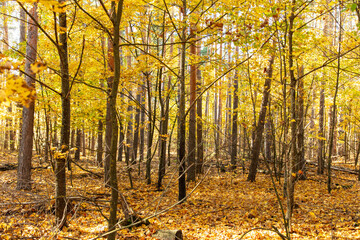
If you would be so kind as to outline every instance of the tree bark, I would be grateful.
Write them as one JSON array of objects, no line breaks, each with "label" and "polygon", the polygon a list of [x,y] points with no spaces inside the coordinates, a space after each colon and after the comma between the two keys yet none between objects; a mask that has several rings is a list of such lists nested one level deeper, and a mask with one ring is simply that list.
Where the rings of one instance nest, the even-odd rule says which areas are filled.
[{"label": "tree bark", "polygon": [[186,180],[185,176],[186,164],[186,140],[185,109],[185,94],[186,96],[185,87],[185,81],[186,59],[186,27],[187,11],[187,7],[186,0],[183,0],[182,11],[183,16],[182,21],[183,25],[181,34],[180,39],[181,39],[180,62],[179,87],[179,103],[178,138],[178,161],[179,167],[178,190],[178,200],[182,202],[186,199]]},{"label": "tree bark", "polygon": [[[22,116],[22,129],[21,127],[22,136],[20,142],[18,161],[18,173],[17,189],[22,189],[27,190],[31,189],[31,164],[33,144],[34,113],[35,105],[34,101],[31,101],[28,107],[24,106]],[[32,72],[30,66],[35,62],[37,55],[38,29],[34,23],[30,18],[29,23],[28,36],[26,52],[25,73],[27,74],[25,78],[27,85],[32,88],[35,88],[35,80],[36,74]],[[32,8],[30,12],[33,18],[37,20],[38,17],[37,12],[37,4],[35,3]]]},{"label": "tree bark", "polygon": [[258,122],[255,129],[255,135],[254,143],[252,148],[251,157],[251,162],[248,176],[247,180],[253,182],[255,181],[256,176],[259,157],[261,146],[262,140],[262,136],[264,128],[266,114],[270,92],[271,83],[272,79],[273,65],[275,57],[271,55],[269,62],[269,66],[266,71],[267,76],[266,77],[264,85],[263,97]]},{"label": "tree bark", "polygon": [[[61,95],[62,104],[61,137],[61,150],[62,154],[66,154],[69,149],[70,131],[70,94],[69,77],[68,60],[67,37],[67,30],[59,32],[59,48],[60,64],[61,86],[62,90]],[[56,196],[55,207],[56,225],[60,230],[66,223],[66,178],[65,174],[66,170],[65,167],[66,157],[58,157],[56,160]],[[64,12],[59,13],[59,27],[62,29],[67,29],[67,18],[66,11],[62,11]],[[65,7],[66,0],[59,0],[60,5]]]},{"label": "tree bark", "polygon": [[97,144],[97,153],[96,157],[97,163],[99,167],[103,167],[103,121],[100,119],[98,122],[98,127]]},{"label": "tree bark", "polygon": [[[109,183],[109,186],[111,189],[110,214],[108,222],[108,230],[110,231],[114,229],[117,221],[117,216],[118,192],[118,187],[116,167],[116,158],[118,135],[117,113],[116,110],[116,102],[120,77],[120,65],[121,67],[120,58],[119,46],[120,34],[120,24],[122,15],[123,5],[123,0],[118,1],[120,2],[111,1],[112,11],[111,13],[113,26],[113,41],[112,41],[114,61],[114,76],[112,84],[111,92],[109,98],[109,109],[111,112],[111,121],[112,131],[110,153]],[[107,238],[109,240],[115,240],[116,232],[112,232],[114,233],[109,234]]]},{"label": "tree bark", "polygon": [[81,130],[78,128],[77,127],[76,134],[76,140],[75,142],[76,148],[74,160],[78,162],[80,160],[80,156],[81,140]]},{"label": "tree bark", "polygon": [[[190,68],[190,98],[189,125],[188,132],[189,130],[188,143],[188,152],[187,161],[188,165],[187,180],[190,181],[195,181],[196,177],[196,106],[195,102],[196,98],[196,81],[197,67],[196,63],[191,63]],[[195,57],[196,53],[196,48],[195,41],[190,42],[190,55]],[[195,33],[196,31],[195,26],[190,26],[190,37],[195,40]]]},{"label": "tree bark", "polygon": [[[238,131],[238,127],[237,123],[238,119],[238,101],[239,103],[238,94],[238,70],[235,70],[234,79],[234,83],[233,102],[233,107],[232,122],[231,147],[231,163],[232,169],[236,169],[237,153],[237,149]],[[238,45],[236,48],[236,54],[238,54]]]},{"label": "tree bark", "polygon": [[305,96],[304,89],[304,81],[303,77],[304,73],[304,66],[301,66],[298,71],[298,102],[297,129],[297,147],[298,155],[297,153],[298,161],[297,159],[296,169],[300,180],[305,180],[306,178],[306,162],[305,157],[304,136],[304,123],[305,119],[304,106],[304,100]]},{"label": "tree bark", "polygon": [[197,138],[197,150],[196,173],[200,174],[203,173],[204,152],[204,144],[203,131],[202,106],[202,95],[200,95],[202,90],[201,89],[202,84],[201,81],[202,80],[201,75],[201,71],[198,67],[197,72],[197,92],[200,97],[199,98],[198,97],[196,110],[197,110],[196,126],[197,134],[196,132]]}]

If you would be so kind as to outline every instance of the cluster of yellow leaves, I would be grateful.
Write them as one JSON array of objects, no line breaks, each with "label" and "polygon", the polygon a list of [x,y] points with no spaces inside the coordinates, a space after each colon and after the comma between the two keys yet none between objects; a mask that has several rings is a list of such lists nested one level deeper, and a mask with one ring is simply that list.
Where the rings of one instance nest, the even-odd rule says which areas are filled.
[{"label": "cluster of yellow leaves", "polygon": [[[18,62],[19,61],[14,61],[8,58],[4,55],[0,53],[0,71],[1,77],[0,100],[0,104],[6,102],[14,101],[19,103],[27,107],[29,103],[35,100],[36,96],[36,92],[35,88],[30,86],[24,81],[23,77],[19,76],[13,73],[21,68],[20,67],[24,65],[24,61]],[[38,61],[31,65],[31,69],[33,73],[37,73],[46,69],[47,67],[45,63]]]},{"label": "cluster of yellow leaves", "polygon": [[4,102],[13,101],[18,102],[25,106],[28,106],[30,102],[34,101],[36,96],[36,93],[34,88],[28,86],[24,80],[20,77],[16,75],[12,74],[7,74],[6,77],[6,83],[5,87],[1,88],[0,91],[0,104]]}]

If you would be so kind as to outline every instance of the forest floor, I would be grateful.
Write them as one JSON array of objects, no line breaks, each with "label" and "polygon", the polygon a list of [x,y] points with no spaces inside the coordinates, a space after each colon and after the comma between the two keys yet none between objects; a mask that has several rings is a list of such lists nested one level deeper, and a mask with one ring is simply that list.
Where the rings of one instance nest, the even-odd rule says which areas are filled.
[{"label": "forest floor", "polygon": [[[177,173],[172,166],[165,180],[165,191],[157,191],[154,185],[147,185],[142,177],[133,171],[134,190],[130,188],[126,172],[122,168],[124,163],[119,163],[119,188],[134,211],[144,218],[156,214],[149,219],[150,224],[118,231],[117,239],[155,239],[150,236],[159,229],[182,229],[185,239],[239,239],[242,234],[253,228],[270,228],[274,226],[284,233],[281,210],[275,194],[275,190],[269,174],[258,174],[256,183],[246,182],[246,176],[239,169],[238,173],[222,172],[212,169],[195,183],[188,183],[188,193],[193,192],[183,204],[176,205],[166,210],[177,202]],[[16,170],[0,171],[0,239],[92,239],[106,232],[107,223],[105,218],[108,214],[109,189],[104,188],[103,180],[74,166],[72,171],[68,173],[67,193],[70,198],[71,210],[68,215],[68,226],[60,232],[54,228],[54,191],[55,187],[54,174],[51,168],[37,168],[32,171],[33,189],[29,191],[16,191]],[[360,182],[356,181],[356,176],[333,170],[334,189],[331,194],[327,193],[326,176],[317,176],[313,165],[310,170],[306,181],[297,181],[295,192],[295,207],[292,224],[291,239],[360,239]],[[259,229],[247,234],[243,239],[280,239],[275,233]],[[17,161],[16,157],[0,152],[0,165]],[[102,175],[101,169],[82,159],[80,164],[88,170]],[[282,185],[277,182],[276,188],[284,205]],[[39,166],[38,160],[34,159],[34,167]],[[157,174],[154,167],[153,183]],[[339,163],[337,164],[346,167],[352,166]]]}]

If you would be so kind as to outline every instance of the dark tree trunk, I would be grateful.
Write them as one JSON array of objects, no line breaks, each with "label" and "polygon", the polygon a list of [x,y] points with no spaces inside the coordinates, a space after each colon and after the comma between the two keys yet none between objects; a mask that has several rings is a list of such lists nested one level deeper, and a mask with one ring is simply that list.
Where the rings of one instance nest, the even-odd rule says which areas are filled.
[{"label": "dark tree trunk", "polygon": [[[236,168],[237,154],[237,150],[238,130],[237,120],[238,116],[238,72],[239,71],[235,70],[234,79],[234,83],[233,102],[233,108],[232,121],[231,148],[231,162],[232,170]],[[236,47],[236,51],[238,54],[238,47]]]},{"label": "dark tree trunk", "polygon": [[[9,137],[10,151],[13,152],[15,151],[15,141],[16,133],[14,129],[14,122],[12,118],[10,118],[10,122]],[[9,114],[12,115],[13,110],[12,103],[10,103],[10,105],[8,109]]]},{"label": "dark tree trunk", "polygon": [[76,134],[76,140],[75,142],[76,148],[74,160],[78,162],[80,159],[80,155],[81,139],[81,130],[78,128],[77,127]]},{"label": "dark tree trunk", "polygon": [[203,122],[202,115],[202,104],[201,87],[202,83],[201,82],[201,71],[198,67],[197,72],[197,92],[200,97],[198,98],[197,103],[197,108],[196,106],[197,114],[196,123],[197,123],[196,127],[197,133],[197,154],[196,169],[196,173],[200,174],[203,173],[204,150],[203,135],[203,127],[202,120]]},{"label": "dark tree trunk", "polygon": [[248,176],[247,180],[253,182],[255,181],[256,176],[259,157],[261,146],[262,140],[262,136],[264,128],[266,114],[270,92],[270,87],[271,85],[273,68],[274,56],[271,56],[270,60],[269,61],[269,66],[266,73],[267,75],[265,81],[263,94],[263,98],[261,106],[261,110],[260,110],[258,122],[255,129],[255,137],[254,142],[251,153],[251,162]]},{"label": "dark tree trunk", "polygon": [[124,145],[125,137],[124,130],[122,122],[119,122],[120,127],[119,130],[119,138],[118,155],[118,160],[120,163],[123,159],[123,155]]},{"label": "dark tree trunk", "polygon": [[[187,161],[188,165],[187,180],[190,181],[195,181],[196,177],[196,106],[195,102],[196,98],[196,82],[197,66],[194,62],[190,66],[190,102],[189,121],[189,125],[188,132],[189,130],[188,143],[188,152]],[[190,44],[190,55],[195,57],[196,53],[196,46],[193,40]],[[193,39],[195,39],[194,26],[190,26],[190,34]]]},{"label": "dark tree trunk", "polygon": [[[117,144],[118,138],[118,128],[116,112],[116,102],[120,77],[120,54],[119,50],[120,28],[120,24],[122,15],[123,5],[123,0],[118,1],[120,2],[111,1],[112,9],[111,13],[113,26],[113,38],[112,45],[113,49],[114,67],[114,76],[111,89],[111,92],[109,96],[109,111],[111,111],[111,122],[112,130],[110,151],[109,182],[109,186],[111,189],[110,214],[108,222],[108,230],[110,231],[114,229],[116,225],[117,219],[118,190],[117,174],[116,169],[116,154],[118,146]],[[116,232],[112,232],[114,233],[109,234],[107,238],[109,240],[115,240]]]},{"label": "dark tree trunk", "polygon": [[100,119],[98,122],[98,127],[97,144],[97,156],[96,154],[97,163],[99,167],[103,167],[103,121]]},{"label": "dark tree trunk", "polygon": [[76,134],[74,127],[71,131],[70,144],[71,148],[75,147],[75,132]]},{"label": "dark tree trunk", "polygon": [[152,106],[152,99],[151,88],[150,75],[146,74],[147,91],[148,109],[148,117],[149,121],[148,125],[147,144],[146,165],[146,176],[147,184],[151,184],[151,168],[152,154],[153,136],[155,124],[156,115],[156,111],[152,112],[152,108],[155,109],[156,109],[156,103],[154,104],[154,108]]},{"label": "dark tree trunk", "polygon": [[[167,132],[167,128],[166,109],[166,105],[165,100],[166,102],[168,98],[166,95],[166,99],[161,95],[166,91],[161,87],[159,87],[159,93],[160,113],[160,123],[159,144],[159,154],[160,154],[159,158],[159,162],[158,181],[157,186],[158,190],[160,190],[162,186],[162,180],[165,175],[166,159],[166,144],[168,139]],[[161,85],[165,85],[162,82]]]},{"label": "dark tree trunk", "polygon": [[[133,150],[132,152],[133,146],[132,136],[133,134],[133,117],[132,110],[133,108],[131,104],[132,104],[129,99],[128,105],[127,112],[131,116],[128,118],[128,122],[126,134],[125,154],[125,158],[126,163],[130,163],[130,156],[131,158],[131,164],[134,164],[132,156]],[[129,95],[132,95],[132,91],[129,91]],[[130,66],[129,67],[130,69]]]},{"label": "dark tree trunk", "polygon": [[182,42],[180,52],[180,63],[179,86],[179,100],[178,135],[178,161],[179,167],[178,190],[178,200],[182,202],[186,199],[186,180],[185,176],[186,164],[186,129],[185,120],[186,122],[185,115],[185,98],[186,94],[185,89],[185,81],[186,59],[186,40],[185,42],[186,34],[186,28],[187,10],[186,1],[183,1],[182,11],[183,15],[183,19],[182,20],[184,24],[182,30],[181,36],[180,38]]},{"label": "dark tree trunk", "polygon": [[[144,161],[144,155],[145,137],[145,93],[144,86],[142,86],[141,102],[140,102],[142,106],[141,111],[140,117],[141,119],[140,137],[139,154],[139,162],[142,162]],[[139,175],[140,173],[140,163],[139,164]]]},{"label": "dark tree trunk", "polygon": [[318,166],[317,173],[319,174],[323,174],[324,172],[324,147],[325,143],[324,134],[324,120],[325,104],[325,100],[324,87],[325,83],[323,80],[321,83],[320,96],[320,100],[319,105],[320,103],[319,112],[319,129],[318,134],[319,138],[318,143]]},{"label": "dark tree trunk", "polygon": [[84,129],[84,125],[82,128],[81,140],[82,144],[81,143],[82,147],[82,156],[86,157],[86,135]]},{"label": "dark tree trunk", "polygon": [[[23,106],[22,123],[22,130],[21,128],[22,136],[20,142],[18,161],[17,189],[24,189],[28,190],[31,189],[31,164],[33,144],[34,111],[35,104],[34,101],[31,101],[28,107]],[[37,54],[38,30],[37,26],[33,23],[35,22],[31,20],[30,21],[28,32],[28,36],[26,52],[25,72],[27,75],[25,78],[26,82],[29,87],[34,88],[35,86],[35,80],[36,74],[32,72],[30,68],[31,64],[35,62]],[[37,4],[35,3],[31,11],[32,17],[37,20],[38,17],[37,12]]]},{"label": "dark tree trunk", "polygon": [[[70,97],[69,76],[68,61],[67,38],[67,32],[60,32],[59,37],[59,47],[60,65],[61,85],[62,91],[61,95],[62,105],[61,136],[61,151],[64,155],[69,150],[70,130]],[[66,157],[60,157],[56,159],[56,199],[55,206],[56,225],[60,230],[66,223],[66,186],[65,165]],[[66,11],[59,13],[59,27],[63,29],[67,29],[67,20]],[[59,0],[60,4],[65,7],[66,0]]]},{"label": "dark tree trunk", "polygon": [[305,119],[304,106],[304,100],[305,96],[304,89],[304,81],[303,77],[304,73],[304,66],[301,66],[299,70],[298,71],[298,96],[297,100],[298,100],[297,131],[297,149],[298,153],[297,156],[298,158],[296,166],[297,173],[299,174],[299,179],[301,180],[305,180],[306,178],[306,162],[305,158],[304,137],[304,123]]},{"label": "dark tree trunk", "polygon": [[[105,185],[107,186],[109,181],[110,167],[110,157],[111,159],[110,153],[111,139],[113,134],[112,123],[112,112],[110,108],[110,89],[112,89],[113,85],[114,77],[112,76],[107,79],[107,85],[108,89],[107,93],[108,95],[107,99],[106,112],[106,118],[105,139],[105,148],[104,169],[104,177]],[[114,72],[114,55],[113,42],[112,44],[109,36],[108,38],[108,67],[111,72]]]},{"label": "dark tree trunk", "polygon": [[[132,163],[136,163],[137,159],[138,148],[139,144],[139,140],[140,124],[140,108],[138,105],[136,108],[135,118],[134,135],[133,139],[132,158]],[[139,87],[138,92],[136,96],[136,100],[138,104],[139,103],[141,99],[141,87]]]},{"label": "dark tree trunk", "polygon": [[45,138],[44,155],[44,159],[45,163],[48,163],[49,161],[49,157],[50,141],[49,142],[50,134],[50,122],[49,124],[50,119],[47,112],[46,108],[44,108],[45,122]]}]

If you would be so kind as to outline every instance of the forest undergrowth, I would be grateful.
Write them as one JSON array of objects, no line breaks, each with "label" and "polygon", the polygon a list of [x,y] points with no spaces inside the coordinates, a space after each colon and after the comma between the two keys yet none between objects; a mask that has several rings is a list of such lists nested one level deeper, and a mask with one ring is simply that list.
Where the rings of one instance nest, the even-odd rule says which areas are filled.
[{"label": "forest undergrowth", "polygon": [[[259,173],[256,183],[246,182],[246,177],[240,169],[235,172],[220,172],[215,168],[210,170],[202,181],[183,204],[179,204],[160,214],[156,214],[177,202],[177,171],[170,171],[166,178],[163,191],[157,191],[155,185],[147,185],[142,176],[138,176],[137,171],[133,170],[134,189],[130,189],[129,181],[126,173],[123,169],[125,163],[119,163],[119,188],[134,211],[143,218],[151,216],[148,224],[118,231],[117,239],[156,239],[151,236],[159,229],[182,229],[185,239],[239,239],[243,233],[253,228],[270,228],[274,226],[284,233],[284,229],[281,212],[269,174]],[[67,172],[68,185],[67,190],[68,198],[68,225],[60,232],[54,228],[54,191],[55,181],[52,168],[39,168],[39,161],[35,160],[32,173],[33,187],[31,191],[16,191],[16,170],[2,171],[0,175],[0,239],[94,239],[107,231],[108,202],[110,198],[109,190],[103,186],[102,169],[93,165],[93,161],[82,159],[81,165],[93,173],[86,172],[73,165],[72,170]],[[326,175],[316,176],[314,166],[309,166],[308,180],[297,182],[295,192],[295,207],[292,224],[292,239],[360,239],[360,184],[354,175],[333,170],[334,189],[330,195],[326,191]],[[248,233],[243,239],[280,239],[275,233],[260,229]],[[8,164],[16,161],[16,157],[2,152],[0,164]],[[283,179],[276,186],[284,203],[282,184]],[[188,183],[187,187],[189,193],[200,180],[196,183]],[[340,161],[334,165],[350,167]]]}]

